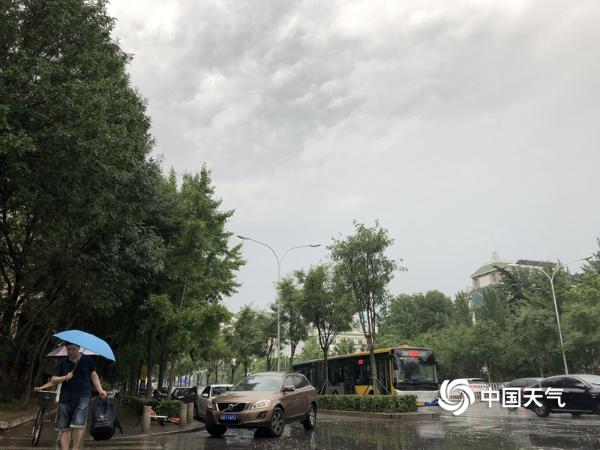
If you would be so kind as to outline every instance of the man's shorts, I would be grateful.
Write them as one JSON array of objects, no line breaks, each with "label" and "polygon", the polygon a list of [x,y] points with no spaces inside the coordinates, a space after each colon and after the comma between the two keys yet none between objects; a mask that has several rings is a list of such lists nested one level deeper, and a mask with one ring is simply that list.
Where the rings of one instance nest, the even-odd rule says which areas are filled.
[{"label": "man's shorts", "polygon": [[88,413],[90,398],[85,396],[84,398],[76,399],[64,402],[59,402],[57,415],[56,426],[57,430],[67,430],[71,428],[76,429],[85,427]]}]

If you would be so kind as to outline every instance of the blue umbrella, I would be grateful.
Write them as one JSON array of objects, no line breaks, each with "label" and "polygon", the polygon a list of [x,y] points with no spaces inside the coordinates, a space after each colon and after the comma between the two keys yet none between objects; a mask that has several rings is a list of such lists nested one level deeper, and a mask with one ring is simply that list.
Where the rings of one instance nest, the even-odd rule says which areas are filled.
[{"label": "blue umbrella", "polygon": [[116,362],[113,351],[105,341],[89,333],[78,330],[66,330],[68,331],[63,331],[53,335],[53,336],[91,351],[105,358]]}]

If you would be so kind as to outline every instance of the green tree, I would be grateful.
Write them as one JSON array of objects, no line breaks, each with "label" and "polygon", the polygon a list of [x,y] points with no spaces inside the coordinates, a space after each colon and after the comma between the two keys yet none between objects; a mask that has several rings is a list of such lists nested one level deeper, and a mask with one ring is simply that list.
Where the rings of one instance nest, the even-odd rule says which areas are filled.
[{"label": "green tree", "polygon": [[356,351],[354,342],[348,338],[342,338],[335,344],[334,351],[335,355],[345,355],[354,353]]},{"label": "green tree", "polygon": [[497,323],[499,326],[504,327],[507,323],[509,311],[508,306],[508,302],[503,290],[497,286],[491,286],[483,289],[482,292],[483,301],[481,306],[476,313],[476,317],[477,321],[488,321]]},{"label": "green tree", "polygon": [[288,368],[291,372],[297,345],[308,338],[308,331],[309,325],[302,313],[301,309],[301,305],[303,298],[302,290],[295,285],[292,277],[286,277],[281,280],[278,285],[278,299],[281,308],[282,324],[286,330],[287,341],[290,347],[290,358]]},{"label": "green tree", "polygon": [[44,351],[54,331],[84,324],[91,331],[103,331],[101,322],[134,297],[137,287],[161,271],[163,245],[147,222],[148,205],[152,205],[159,171],[157,164],[148,158],[152,145],[144,102],[130,85],[126,67],[129,58],[110,37],[114,21],[107,16],[103,2],[57,0],[52,2],[22,1],[1,1],[2,32],[0,38],[0,238],[0,375],[4,397],[9,397],[23,389],[29,391],[22,373],[34,373],[38,355]]},{"label": "green tree", "polygon": [[243,368],[244,376],[248,375],[248,370],[253,360],[262,354],[263,335],[258,322],[258,312],[249,305],[246,305],[237,313],[233,324],[233,331],[230,344],[235,354],[237,359]]},{"label": "green tree", "polygon": [[451,323],[459,325],[463,325],[468,326],[472,325],[473,321],[470,299],[469,294],[461,291],[456,294],[452,305],[451,318]]},{"label": "green tree", "polygon": [[574,365],[576,370],[595,373],[600,366],[600,330],[598,326],[600,318],[600,273],[595,270],[592,264],[578,277],[572,293],[573,301],[569,303],[565,309],[564,319],[561,323],[564,330],[565,346],[569,354],[569,358]]},{"label": "green tree", "polygon": [[270,372],[273,368],[273,362],[277,355],[277,317],[274,305],[271,305],[270,311],[257,311],[256,323],[259,331],[260,331],[259,338],[261,344],[259,354],[256,356],[264,357],[266,362],[266,370]]},{"label": "green tree", "polygon": [[315,337],[309,337],[304,343],[298,357],[299,361],[306,361],[316,359],[322,356],[322,350],[320,346]]},{"label": "green tree", "polygon": [[374,351],[376,347],[378,328],[380,324],[380,310],[385,307],[388,297],[387,286],[393,277],[393,273],[398,267],[396,263],[385,255],[385,251],[394,243],[386,230],[380,227],[377,221],[374,227],[369,228],[362,224],[355,222],[355,234],[348,237],[344,240],[335,240],[330,247],[332,260],[337,263],[336,269],[353,294],[362,327],[370,354],[370,362],[374,394],[379,395],[377,370]]},{"label": "green tree", "polygon": [[353,302],[341,280],[335,273],[330,266],[320,265],[310,268],[306,274],[300,273],[298,275],[303,284],[303,300],[301,304],[301,312],[303,317],[317,329],[317,340],[323,356],[322,386],[326,386],[329,382],[327,361],[330,348],[339,332],[350,330],[353,312]]}]

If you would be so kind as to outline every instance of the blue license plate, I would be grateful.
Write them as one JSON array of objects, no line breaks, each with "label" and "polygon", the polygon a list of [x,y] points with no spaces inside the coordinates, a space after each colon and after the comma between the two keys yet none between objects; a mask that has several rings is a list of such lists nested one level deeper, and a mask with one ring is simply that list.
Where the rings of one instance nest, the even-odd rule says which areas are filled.
[{"label": "blue license plate", "polygon": [[220,418],[221,421],[237,421],[238,419],[238,415],[236,414],[222,414]]}]

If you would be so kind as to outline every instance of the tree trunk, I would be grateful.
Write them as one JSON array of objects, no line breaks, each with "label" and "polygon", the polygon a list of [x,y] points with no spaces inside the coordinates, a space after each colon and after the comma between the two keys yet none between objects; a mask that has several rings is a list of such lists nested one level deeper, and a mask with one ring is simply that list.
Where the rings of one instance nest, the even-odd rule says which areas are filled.
[{"label": "tree trunk", "polygon": [[377,369],[373,341],[371,337],[367,341],[369,349],[370,356],[371,372],[373,392],[374,395],[380,395],[379,387],[378,386]]},{"label": "tree trunk", "polygon": [[158,371],[158,388],[160,389],[163,387],[164,381],[165,358],[164,351],[161,351],[159,362]]},{"label": "tree trunk", "polygon": [[28,370],[27,376],[27,380],[25,388],[24,397],[24,401],[29,400],[32,391],[31,387],[33,384],[34,372],[36,368],[36,362],[38,367],[38,373],[42,362],[41,357],[35,358],[35,355],[40,355],[44,353],[41,350],[46,347],[49,337],[50,336],[45,332],[44,336],[35,348],[34,354],[34,360],[31,364]]},{"label": "tree trunk", "polygon": [[232,364],[231,367],[231,373],[230,380],[230,384],[233,384],[234,377],[235,371],[237,367]]},{"label": "tree trunk", "polygon": [[153,370],[152,351],[151,340],[149,336],[147,346],[147,377],[145,397],[150,398],[152,394],[152,368]]},{"label": "tree trunk", "polygon": [[290,342],[290,357],[289,361],[288,370],[290,373],[292,370],[293,362],[295,354],[295,350],[296,350],[298,342],[297,341],[295,342]]},{"label": "tree trunk", "polygon": [[322,348],[323,354],[323,376],[322,380],[323,380],[322,386],[320,392],[321,394],[326,393],[327,386],[329,385],[328,368],[328,357],[329,347],[324,347],[326,348]]},{"label": "tree trunk", "polygon": [[176,355],[173,355],[170,360],[169,378],[168,383],[168,388],[167,392],[170,394],[172,390],[175,373],[175,371]]}]

